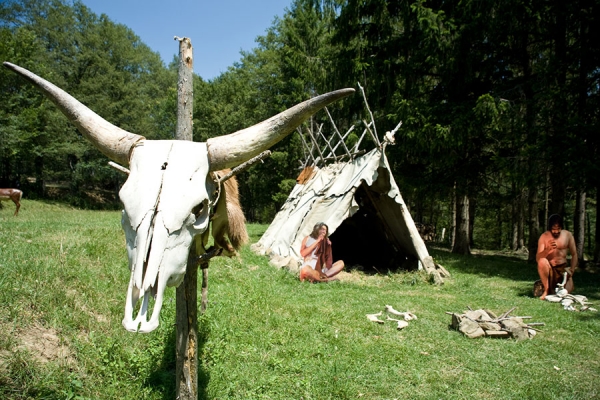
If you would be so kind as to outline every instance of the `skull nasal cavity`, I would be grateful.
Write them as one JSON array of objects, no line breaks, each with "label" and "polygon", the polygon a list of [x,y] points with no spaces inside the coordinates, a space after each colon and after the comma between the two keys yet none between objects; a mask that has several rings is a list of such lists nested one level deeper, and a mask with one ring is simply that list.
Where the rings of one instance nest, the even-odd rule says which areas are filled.
[{"label": "skull nasal cavity", "polygon": [[164,162],[162,166],[161,165],[161,170],[166,170],[166,168],[168,164],[167,162]]},{"label": "skull nasal cavity", "polygon": [[200,203],[194,207],[192,208],[192,212],[196,218],[198,218],[203,210],[206,201],[202,201],[204,202]]}]

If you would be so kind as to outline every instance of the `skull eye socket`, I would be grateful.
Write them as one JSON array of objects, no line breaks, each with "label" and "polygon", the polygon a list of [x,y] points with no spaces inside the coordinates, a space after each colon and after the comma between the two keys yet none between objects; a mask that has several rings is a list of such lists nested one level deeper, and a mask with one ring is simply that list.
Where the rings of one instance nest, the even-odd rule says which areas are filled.
[{"label": "skull eye socket", "polygon": [[200,203],[192,208],[192,212],[197,219],[203,212],[206,206],[207,200],[204,200],[204,201]]}]

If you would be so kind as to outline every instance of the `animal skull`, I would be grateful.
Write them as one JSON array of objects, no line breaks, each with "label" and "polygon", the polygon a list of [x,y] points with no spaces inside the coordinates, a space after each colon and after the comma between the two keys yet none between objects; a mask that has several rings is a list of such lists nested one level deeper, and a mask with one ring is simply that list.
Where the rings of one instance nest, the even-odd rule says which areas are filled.
[{"label": "animal skull", "polygon": [[[312,114],[334,101],[353,93],[355,89],[342,89],[310,99],[252,127],[224,136],[209,139],[206,143],[175,141],[152,141],[112,125],[58,87],[19,66],[4,61],[5,66],[18,73],[38,87],[77,127],[83,135],[108,157],[121,164],[130,164],[130,175],[120,191],[120,198],[124,205],[122,220],[131,274],[127,294],[123,324],[129,331],[150,332],[159,325],[159,316],[166,286],[177,286],[182,280],[186,270],[188,254],[194,236],[205,232],[209,225],[209,216],[219,191],[216,183],[210,178],[211,172],[236,166],[252,158],[281,140]],[[156,296],[150,320],[147,316],[150,296]],[[137,303],[142,298],[142,304],[135,319],[133,317]]]},{"label": "animal skull", "polygon": [[[165,287],[179,285],[185,274],[189,249],[194,236],[203,233],[208,227],[210,210],[215,197],[208,194],[215,192],[216,186],[208,176],[209,169],[206,144],[180,141],[143,141],[135,146],[130,165],[130,175],[119,193],[124,206],[122,225],[125,232],[131,274],[123,323],[125,328],[132,331],[150,332],[158,326],[158,319]],[[146,317],[149,298],[156,292],[154,309],[149,322]],[[135,306],[140,297],[144,298],[136,320],[131,319]]]}]

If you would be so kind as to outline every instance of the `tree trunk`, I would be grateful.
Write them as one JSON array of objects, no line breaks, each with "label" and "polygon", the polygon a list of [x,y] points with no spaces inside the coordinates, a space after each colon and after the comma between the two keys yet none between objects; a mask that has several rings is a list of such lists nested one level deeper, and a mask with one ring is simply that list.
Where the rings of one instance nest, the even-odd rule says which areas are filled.
[{"label": "tree trunk", "polygon": [[585,226],[586,204],[586,191],[577,191],[576,206],[574,220],[574,237],[576,244],[578,261],[578,265],[583,266],[584,264],[584,254]]},{"label": "tree trunk", "polygon": [[[565,140],[568,134],[566,112],[569,108],[567,98],[568,88],[566,87],[567,77],[567,17],[566,2],[562,0],[554,0],[554,26],[552,32],[554,44],[554,65],[552,65],[552,71],[555,87],[551,87],[553,91],[553,111],[550,121],[551,140],[553,144],[550,148],[550,159],[560,160],[564,155],[564,147],[560,144],[567,144]],[[558,214],[565,217],[566,177],[565,166],[558,162],[553,162],[550,175],[552,195],[550,207],[550,214]]]},{"label": "tree trunk", "polygon": [[524,194],[522,188],[519,193],[518,210],[518,224],[517,222],[518,230],[518,250],[523,249],[524,245],[524,224],[525,226],[524,219],[525,215],[524,214]]},{"label": "tree trunk", "polygon": [[589,254],[593,254],[592,242],[591,237],[592,239],[591,232],[591,221],[589,213],[586,212],[585,218],[586,224],[586,233],[587,241],[586,241],[588,249],[587,248],[587,253]]},{"label": "tree trunk", "polygon": [[193,139],[193,51],[190,38],[183,38],[179,40],[180,44],[179,56],[178,81],[178,97],[177,120],[176,139],[192,141]]},{"label": "tree trunk", "polygon": [[[198,396],[198,343],[197,292],[198,248],[202,247],[197,245],[201,240],[199,235],[193,240],[188,257],[186,273],[183,281],[176,290],[176,399],[181,400],[196,400]],[[193,116],[193,52],[191,42],[188,38],[179,39],[179,66],[177,123],[176,140],[193,140],[192,126]]]},{"label": "tree trunk", "polygon": [[529,252],[528,259],[529,262],[535,262],[536,259],[537,245],[540,234],[539,229],[538,206],[538,197],[537,188],[535,184],[531,184],[529,188],[528,199],[529,204],[528,211],[528,228],[529,232],[528,249]]},{"label": "tree trunk", "polygon": [[549,216],[550,198],[550,174],[548,170],[546,170],[546,178],[544,188],[544,218],[543,220],[545,224],[548,220]]},{"label": "tree trunk", "polygon": [[497,232],[497,237],[496,248],[499,250],[503,249],[502,248],[503,236],[502,231],[503,233],[502,220],[502,213],[498,212],[497,214],[496,212],[496,222],[498,233]]},{"label": "tree trunk", "polygon": [[594,245],[593,260],[596,264],[600,262],[600,218],[597,217],[600,216],[600,186],[597,186],[596,189],[596,219],[595,226]]},{"label": "tree trunk", "polygon": [[551,188],[551,200],[549,206],[549,215],[558,214],[564,217],[565,215],[565,204],[566,190],[565,183],[566,179],[564,173],[562,169],[556,166],[551,173],[550,180]]},{"label": "tree trunk", "polygon": [[518,196],[517,197],[516,186],[513,181],[512,186],[513,200],[511,204],[511,220],[512,224],[511,245],[511,250],[516,251],[519,247],[519,209],[520,203],[519,205],[520,200]]},{"label": "tree trunk", "polygon": [[467,195],[457,195],[456,202],[456,224],[454,238],[454,244],[451,252],[457,254],[470,255],[469,236],[469,199]]},{"label": "tree trunk", "polygon": [[476,205],[476,201],[474,198],[470,197],[468,199],[468,206],[469,204],[468,211],[469,219],[468,228],[469,248],[474,247],[474,241],[473,237],[474,227],[475,213]]},{"label": "tree trunk", "polygon": [[[593,122],[588,113],[587,108],[587,101],[590,94],[590,84],[588,84],[588,76],[596,67],[594,60],[589,51],[590,46],[593,46],[597,39],[590,29],[593,19],[587,15],[587,11],[584,7],[580,7],[577,19],[579,22],[579,36],[578,40],[580,44],[578,53],[579,63],[578,61],[579,69],[577,84],[577,114],[581,125],[586,126],[592,126]],[[586,191],[581,192],[583,199],[579,198],[579,191],[578,193],[576,213],[581,213],[582,215],[576,215],[575,219],[580,221],[581,237],[581,241],[576,235],[576,240],[578,248],[579,262],[579,266],[584,268],[584,256],[585,250],[584,241],[585,239],[584,230],[587,234],[588,250],[588,254],[592,254],[590,249],[591,241],[591,237],[589,216],[586,211]],[[596,133],[591,133],[588,129],[581,139],[585,142]],[[596,145],[590,148],[597,148]]]},{"label": "tree trunk", "polygon": [[449,236],[450,234],[449,241],[451,246],[449,247],[454,248],[456,235],[457,225],[457,201],[456,184],[455,182],[454,187],[452,193],[452,225],[450,230],[449,231]]}]

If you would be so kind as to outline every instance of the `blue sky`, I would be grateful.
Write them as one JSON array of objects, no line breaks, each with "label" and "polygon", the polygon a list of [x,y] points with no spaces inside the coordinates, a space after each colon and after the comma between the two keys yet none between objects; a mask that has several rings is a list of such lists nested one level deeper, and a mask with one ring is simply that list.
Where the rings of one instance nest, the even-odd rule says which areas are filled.
[{"label": "blue sky", "polygon": [[240,50],[248,51],[256,47],[255,38],[264,35],[276,16],[282,17],[285,11],[291,5],[292,0],[179,0],[175,1],[163,0],[80,0],[97,15],[106,14],[113,22],[126,25],[149,47],[160,54],[165,64],[169,63],[178,52],[179,45],[174,36],[191,38],[194,51],[194,72],[206,80],[213,79],[241,58]]}]

